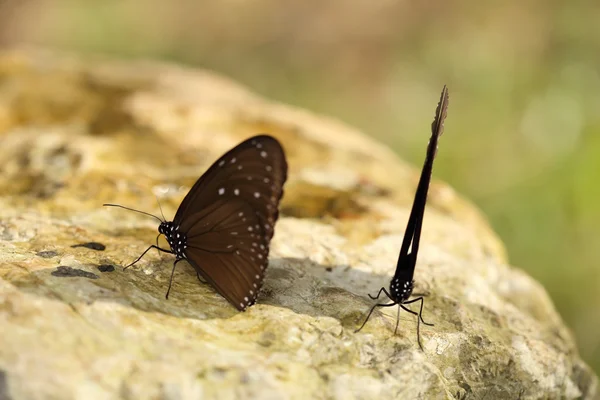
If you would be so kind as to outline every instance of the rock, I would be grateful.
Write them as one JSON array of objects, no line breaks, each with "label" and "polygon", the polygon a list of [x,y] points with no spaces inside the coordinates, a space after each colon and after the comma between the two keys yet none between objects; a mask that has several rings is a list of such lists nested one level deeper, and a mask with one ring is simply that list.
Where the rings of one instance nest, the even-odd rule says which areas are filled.
[{"label": "rock", "polygon": [[[45,399],[52,398],[113,399],[167,398],[171,399],[284,398],[571,399],[596,397],[597,378],[579,357],[572,336],[556,312],[544,289],[523,272],[508,265],[503,247],[479,212],[441,181],[432,183],[416,273],[416,292],[427,292],[423,317],[436,325],[421,328],[424,352],[416,345],[416,318],[403,312],[398,334],[394,337],[395,311],[390,309],[374,315],[363,331],[354,334],[372,303],[367,296],[390,282],[419,173],[396,157],[391,151],[339,122],[261,98],[237,84],[209,72],[156,63],[78,57],[36,50],[0,53],[0,327],[0,394],[11,399]],[[189,187],[219,155],[245,138],[264,131],[279,138],[287,151],[291,171],[271,252],[270,267],[258,304],[240,314],[208,285],[199,283],[191,266],[180,263],[169,300],[164,300],[173,258],[151,252],[137,265],[127,270],[109,267],[127,264],[155,241],[157,223],[151,217],[101,206],[105,202],[119,203],[158,215],[157,194],[166,217],[172,216]],[[423,155],[428,138],[430,121],[423,121]],[[454,132],[448,130],[441,140],[441,151]]]}]

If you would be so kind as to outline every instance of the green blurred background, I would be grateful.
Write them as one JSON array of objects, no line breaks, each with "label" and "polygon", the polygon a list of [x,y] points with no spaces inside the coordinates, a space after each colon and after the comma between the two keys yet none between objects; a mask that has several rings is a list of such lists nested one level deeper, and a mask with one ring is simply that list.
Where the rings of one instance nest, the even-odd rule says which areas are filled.
[{"label": "green blurred background", "polygon": [[255,1],[135,0],[71,1],[59,0],[0,0],[0,47],[30,44],[87,52],[101,52],[120,56],[165,59],[220,71],[271,98],[335,116],[386,143],[411,162],[421,165],[429,127],[440,90],[445,82],[451,90],[451,107],[435,174],[475,201],[484,211],[507,246],[512,264],[523,268],[546,286],[562,315],[576,335],[583,358],[600,372],[600,228],[600,2],[596,0],[480,2],[473,0],[434,2],[390,0],[368,1],[349,0]]}]

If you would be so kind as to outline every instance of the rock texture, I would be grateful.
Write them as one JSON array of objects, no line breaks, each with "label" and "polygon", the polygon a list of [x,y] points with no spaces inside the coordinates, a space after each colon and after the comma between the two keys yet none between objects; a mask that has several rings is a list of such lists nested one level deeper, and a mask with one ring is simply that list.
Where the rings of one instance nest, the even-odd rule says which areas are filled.
[{"label": "rock texture", "polygon": [[[423,353],[416,343],[416,318],[403,312],[398,335],[394,336],[395,309],[376,313],[362,332],[354,333],[372,302],[365,296],[389,284],[419,173],[395,157],[391,151],[338,122],[266,100],[228,80],[208,72],[155,63],[91,59],[33,50],[0,53],[0,397],[15,399],[308,399],[414,399],[571,399],[596,397],[597,378],[579,358],[572,338],[542,287],[521,271],[507,265],[503,247],[477,210],[443,183],[435,182],[431,188],[416,276],[416,291],[428,293],[423,316],[436,326],[422,327]],[[290,175],[272,247],[270,266],[259,304],[240,314],[208,286],[199,283],[191,267],[183,262],[177,269],[170,300],[164,298],[173,258],[151,252],[138,265],[123,272],[122,268],[155,240],[157,224],[151,217],[102,207],[102,202],[115,202],[158,214],[157,195],[167,217],[172,216],[186,191],[215,158],[245,138],[264,131],[278,137],[288,152]],[[428,138],[430,121],[423,121],[423,152]]]}]

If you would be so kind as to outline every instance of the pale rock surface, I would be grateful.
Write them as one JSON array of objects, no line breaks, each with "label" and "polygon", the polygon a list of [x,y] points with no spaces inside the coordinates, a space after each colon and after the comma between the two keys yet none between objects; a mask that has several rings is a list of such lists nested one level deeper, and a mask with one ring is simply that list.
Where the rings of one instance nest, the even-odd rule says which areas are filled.
[{"label": "pale rock surface", "polygon": [[[419,173],[363,134],[333,120],[262,99],[241,86],[212,73],[150,62],[87,59],[36,50],[4,52],[0,59],[0,399],[391,399],[571,399],[596,397],[597,378],[580,359],[573,340],[542,287],[521,271],[507,265],[502,245],[476,209],[442,182],[432,183],[416,275],[416,291],[428,293],[423,317],[436,325],[422,328],[423,353],[416,343],[416,318],[403,312],[398,336],[393,336],[395,310],[376,313],[363,331],[354,333],[372,303],[366,296],[390,282]],[[288,152],[290,172],[263,292],[257,305],[240,314],[208,286],[198,282],[192,268],[183,262],[177,270],[170,300],[164,298],[173,257],[150,252],[136,267],[121,269],[155,240],[157,221],[124,210],[101,208],[103,202],[115,202],[157,214],[156,194],[167,216],[172,216],[189,187],[219,155],[246,137],[264,132],[277,136]],[[423,121],[423,152],[428,138],[430,121]],[[103,244],[84,247],[71,246],[89,242]]]}]

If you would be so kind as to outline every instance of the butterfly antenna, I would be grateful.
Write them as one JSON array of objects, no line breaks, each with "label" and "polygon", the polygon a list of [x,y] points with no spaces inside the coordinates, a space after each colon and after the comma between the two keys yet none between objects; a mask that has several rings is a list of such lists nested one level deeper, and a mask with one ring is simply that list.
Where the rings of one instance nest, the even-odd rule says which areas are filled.
[{"label": "butterfly antenna", "polygon": [[162,218],[163,218],[163,221],[166,221],[166,219],[163,212],[162,207],[159,200],[158,196],[155,195],[157,202],[158,203]]},{"label": "butterfly antenna", "polygon": [[122,208],[127,210],[132,211],[146,215],[150,216],[156,219],[162,223],[163,222],[165,222],[158,217],[152,214],[142,211],[134,209],[120,205],[114,204],[106,203],[102,205],[104,206],[108,206]]}]

